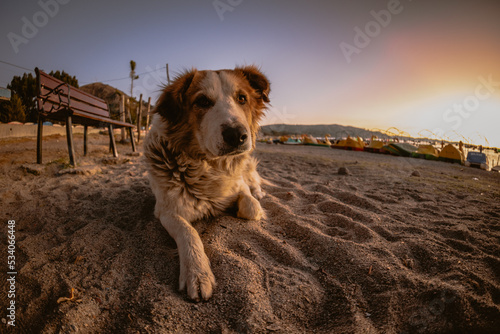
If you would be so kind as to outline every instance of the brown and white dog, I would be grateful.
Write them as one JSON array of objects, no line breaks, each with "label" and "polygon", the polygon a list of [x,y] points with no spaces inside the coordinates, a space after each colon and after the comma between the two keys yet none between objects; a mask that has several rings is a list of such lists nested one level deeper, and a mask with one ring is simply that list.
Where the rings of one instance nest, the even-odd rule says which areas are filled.
[{"label": "brown and white dog", "polygon": [[261,189],[261,179],[256,170],[257,161],[249,155],[254,148],[260,120],[269,101],[270,84],[267,78],[253,65],[232,70],[200,71],[194,69],[181,75],[170,85],[165,88],[153,111],[152,126],[145,140],[144,146],[145,156],[149,166],[150,183],[156,198],[155,214],[177,243],[180,261],[179,289],[187,289],[188,297],[193,300],[206,300],[211,297],[215,286],[215,279],[198,232],[190,225],[194,221],[215,215],[237,204],[237,217],[258,221],[265,215],[258,200],[265,196]]}]

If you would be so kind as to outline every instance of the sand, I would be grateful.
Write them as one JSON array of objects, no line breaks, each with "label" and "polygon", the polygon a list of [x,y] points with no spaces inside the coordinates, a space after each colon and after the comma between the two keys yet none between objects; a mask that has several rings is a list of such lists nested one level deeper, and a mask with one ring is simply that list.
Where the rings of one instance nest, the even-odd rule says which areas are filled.
[{"label": "sand", "polygon": [[[119,145],[120,158],[109,158],[106,135],[91,135],[89,157],[76,156],[81,165],[76,169],[68,168],[65,137],[51,137],[44,140],[44,165],[35,165],[35,140],[29,139],[0,141],[1,262],[7,261],[7,220],[16,221],[16,328],[6,327],[7,281],[3,278],[0,285],[0,332],[5,333],[495,333],[500,327],[500,174],[445,163],[359,152],[350,152],[318,147],[257,144],[255,155],[260,161],[259,172],[273,184],[264,186],[267,196],[260,201],[268,216],[262,221],[246,221],[227,215],[194,223],[203,241],[218,284],[213,298],[207,302],[193,303],[177,290],[179,266],[175,243],[153,215],[155,199],[149,187],[142,155],[130,155],[130,145]],[[78,152],[83,151],[82,137],[75,136]],[[60,297],[71,298],[71,289],[75,289],[73,299],[57,302]]]}]

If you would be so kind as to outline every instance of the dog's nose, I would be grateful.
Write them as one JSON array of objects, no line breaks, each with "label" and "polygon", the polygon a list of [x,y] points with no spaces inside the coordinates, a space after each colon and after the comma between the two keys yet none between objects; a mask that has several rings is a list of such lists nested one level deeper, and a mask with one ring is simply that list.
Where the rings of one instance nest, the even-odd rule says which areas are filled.
[{"label": "dog's nose", "polygon": [[248,137],[246,129],[241,125],[238,125],[234,126],[228,126],[223,129],[222,134],[224,142],[231,147],[235,148],[240,146],[241,145],[242,145],[247,141]]}]

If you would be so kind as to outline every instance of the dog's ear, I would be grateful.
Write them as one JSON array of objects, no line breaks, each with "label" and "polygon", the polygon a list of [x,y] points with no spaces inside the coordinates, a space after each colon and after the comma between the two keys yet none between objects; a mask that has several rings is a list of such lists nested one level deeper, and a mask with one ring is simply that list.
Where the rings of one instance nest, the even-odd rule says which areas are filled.
[{"label": "dog's ear", "polygon": [[243,74],[243,75],[249,82],[251,87],[256,90],[264,102],[270,102],[269,96],[270,90],[270,84],[267,78],[257,67],[253,66],[247,66],[243,67],[238,67],[234,70]]},{"label": "dog's ear", "polygon": [[194,78],[197,72],[196,68],[185,72],[176,78],[174,80],[170,85],[166,86],[155,107],[154,112],[158,113],[172,124],[176,124],[180,122],[185,112],[186,93]]}]

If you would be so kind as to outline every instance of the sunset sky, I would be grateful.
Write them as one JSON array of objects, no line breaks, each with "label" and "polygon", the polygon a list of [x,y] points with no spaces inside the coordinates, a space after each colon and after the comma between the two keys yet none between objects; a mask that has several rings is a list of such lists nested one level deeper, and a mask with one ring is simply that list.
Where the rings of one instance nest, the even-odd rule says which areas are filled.
[{"label": "sunset sky", "polygon": [[396,128],[412,135],[432,136],[500,147],[500,2],[495,0],[461,1],[424,1],[420,0],[384,1],[367,0],[349,1],[194,0],[164,1],[112,1],[43,0],[39,1],[3,1],[0,5],[0,87],[5,87],[15,75],[22,75],[26,70],[9,65],[5,62],[29,69],[64,70],[78,78],[80,85],[100,81],[130,93],[129,60],[135,60],[140,77],[134,84],[134,95],[142,94],[157,99],[160,85],[166,82],[165,64],[169,63],[172,76],[186,68],[212,69],[231,68],[236,65],[253,64],[259,66],[272,82],[271,100],[272,106],[264,123],[313,124],[342,124],[374,129]]}]

